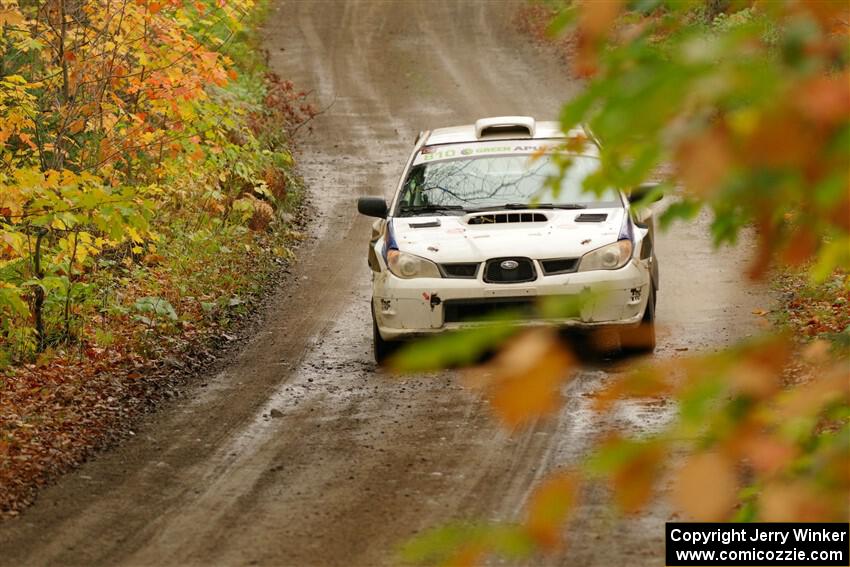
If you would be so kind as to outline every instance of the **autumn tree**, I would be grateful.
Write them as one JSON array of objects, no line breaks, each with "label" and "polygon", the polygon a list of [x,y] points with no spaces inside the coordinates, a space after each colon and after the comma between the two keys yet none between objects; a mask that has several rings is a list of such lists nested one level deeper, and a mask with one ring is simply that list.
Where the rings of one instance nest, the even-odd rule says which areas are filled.
[{"label": "autumn tree", "polygon": [[[204,2],[121,0],[89,1],[51,0],[47,2],[3,2],[0,6],[0,309],[0,334],[23,355],[75,339],[74,306],[94,290],[90,281],[100,258],[113,257],[131,261],[155,252],[164,225],[157,211],[191,209],[223,218],[254,219],[251,226],[265,226],[271,219],[276,196],[268,186],[285,183],[279,172],[292,162],[277,140],[265,143],[259,133],[266,110],[248,107],[226,91],[238,79],[229,51],[253,5],[252,1]],[[270,106],[270,112],[290,113],[282,120],[305,119],[313,111],[300,95],[280,82],[269,82],[269,96],[285,97]]]}]

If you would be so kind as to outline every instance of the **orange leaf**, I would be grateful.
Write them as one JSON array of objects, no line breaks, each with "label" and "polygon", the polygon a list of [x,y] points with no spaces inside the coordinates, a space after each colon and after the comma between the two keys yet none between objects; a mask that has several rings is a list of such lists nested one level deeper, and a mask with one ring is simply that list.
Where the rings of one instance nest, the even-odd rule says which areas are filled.
[{"label": "orange leaf", "polygon": [[578,24],[580,32],[591,38],[595,39],[605,35],[612,31],[612,25],[619,14],[622,6],[622,0],[594,0],[593,2],[587,1],[581,2],[581,11]]},{"label": "orange leaf", "polygon": [[[770,522],[805,522],[847,520],[835,516],[835,493],[829,493],[824,494],[817,492],[809,485],[802,481],[776,482],[770,483],[764,488],[759,496],[760,520]],[[846,492],[842,507],[846,509]]]},{"label": "orange leaf", "polygon": [[715,192],[724,180],[733,162],[733,155],[730,149],[728,135],[720,128],[712,128],[685,140],[678,146],[675,159],[682,179],[687,189],[696,196],[704,198]]},{"label": "orange leaf", "polygon": [[720,521],[728,516],[736,502],[737,478],[733,465],[729,459],[715,452],[692,454],[677,473],[672,495],[673,502],[691,518],[697,521]]},{"label": "orange leaf", "polygon": [[77,119],[69,124],[69,130],[73,135],[83,130],[84,126],[84,122],[83,119]]},{"label": "orange leaf", "polygon": [[812,125],[786,104],[775,111],[761,115],[753,132],[749,135],[742,153],[743,157],[751,167],[785,168],[790,167],[802,167],[820,152],[823,140],[811,126]]},{"label": "orange leaf", "polygon": [[603,38],[613,30],[613,24],[620,12],[622,5],[622,0],[597,0],[593,2],[585,1],[580,4],[580,10],[577,33],[577,50],[574,60],[574,72],[580,76],[590,76],[596,73],[598,51]]},{"label": "orange leaf", "polygon": [[652,496],[654,485],[659,473],[664,455],[664,448],[658,445],[648,445],[630,459],[614,473],[612,477],[615,500],[622,511],[626,513],[635,513],[645,506]]},{"label": "orange leaf", "polygon": [[762,434],[745,437],[741,445],[742,453],[750,462],[755,470],[761,475],[771,475],[786,468],[799,455],[796,447],[774,436]]},{"label": "orange leaf", "polygon": [[819,239],[810,227],[798,227],[791,235],[782,253],[783,260],[788,264],[792,266],[800,266],[811,258],[817,250]]},{"label": "orange leaf", "polygon": [[455,554],[446,561],[445,567],[473,567],[480,564],[485,554],[485,548],[479,544],[468,544],[464,546]]},{"label": "orange leaf", "polygon": [[768,396],[777,391],[780,386],[780,378],[778,373],[774,372],[771,368],[748,361],[743,361],[733,367],[730,371],[728,376],[732,389],[738,393],[757,398],[763,398]]},{"label": "orange leaf", "polygon": [[640,367],[622,377],[611,381],[593,395],[595,411],[605,411],[615,402],[619,399],[627,397],[651,398],[669,393],[672,389],[672,384],[668,378],[677,369],[673,361],[666,363],[661,363]]},{"label": "orange leaf", "polygon": [[821,126],[831,126],[844,120],[850,112],[850,72],[835,76],[818,75],[802,84],[796,92],[793,100],[796,107],[809,119]]},{"label": "orange leaf", "polygon": [[535,489],[527,509],[527,518],[525,526],[531,536],[542,547],[546,549],[556,549],[561,543],[561,533],[565,524],[575,507],[578,491],[578,480],[575,474],[571,472],[561,472],[547,479]]},{"label": "orange leaf", "polygon": [[747,276],[752,280],[757,281],[762,279],[766,274],[771,264],[772,256],[773,244],[775,240],[776,228],[767,217],[763,217],[756,220],[756,224],[758,237],[758,243],[752,263],[748,269]]},{"label": "orange leaf", "polygon": [[29,134],[22,132],[18,132],[18,136],[29,148],[34,150],[38,148],[32,140]]},{"label": "orange leaf", "polygon": [[560,386],[568,377],[568,371],[574,361],[572,356],[565,351],[553,330],[537,329],[522,334],[513,340],[487,365],[470,373],[470,383],[484,388],[495,412],[508,426],[514,427],[557,409],[560,401]]},{"label": "orange leaf", "polygon": [[792,419],[800,417],[812,417],[819,413],[825,406],[838,400],[850,400],[850,372],[844,363],[840,363],[829,369],[822,370],[819,379],[799,386],[783,394],[777,409],[781,419]]}]

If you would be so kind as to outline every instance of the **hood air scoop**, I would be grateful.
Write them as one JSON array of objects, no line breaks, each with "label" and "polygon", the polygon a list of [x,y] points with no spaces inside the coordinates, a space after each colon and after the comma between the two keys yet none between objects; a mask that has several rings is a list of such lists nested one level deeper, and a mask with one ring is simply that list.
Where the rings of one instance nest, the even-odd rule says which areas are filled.
[{"label": "hood air scoop", "polygon": [[421,222],[409,222],[408,225],[411,228],[433,228],[440,227],[441,223],[439,219],[434,220]]},{"label": "hood air scoop", "polygon": [[547,222],[548,218],[545,214],[536,212],[512,212],[508,213],[487,213],[469,216],[466,222],[470,225],[496,224],[515,223],[534,223]]},{"label": "hood air scoop", "polygon": [[591,222],[595,223],[600,222],[604,222],[607,218],[607,213],[581,213],[575,218],[575,222]]}]

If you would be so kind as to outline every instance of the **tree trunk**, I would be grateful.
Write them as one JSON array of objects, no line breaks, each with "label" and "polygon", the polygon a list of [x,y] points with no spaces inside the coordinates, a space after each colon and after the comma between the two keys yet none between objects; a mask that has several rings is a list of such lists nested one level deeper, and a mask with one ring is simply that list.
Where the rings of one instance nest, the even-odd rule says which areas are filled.
[{"label": "tree trunk", "polygon": [[[43,288],[40,284],[35,286],[34,291],[33,312],[37,342],[37,352],[43,352],[46,347],[46,337],[44,325],[43,312],[45,297],[45,293]],[[40,229],[37,235],[33,258],[35,275],[38,280],[42,280],[44,276],[41,264],[41,248],[43,239],[47,233],[45,229]]]}]

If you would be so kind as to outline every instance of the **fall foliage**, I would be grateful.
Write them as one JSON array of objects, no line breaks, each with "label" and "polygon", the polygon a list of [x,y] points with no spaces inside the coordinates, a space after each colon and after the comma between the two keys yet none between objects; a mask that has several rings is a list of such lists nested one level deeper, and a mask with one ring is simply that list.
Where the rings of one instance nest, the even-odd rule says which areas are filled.
[{"label": "fall foliage", "polygon": [[[2,157],[0,168],[0,273],[2,322],[0,344],[7,357],[20,359],[53,345],[73,342],[82,335],[79,305],[98,289],[91,284],[108,260],[119,264],[156,263],[163,230],[158,224],[164,209],[188,217],[187,208],[199,215],[198,226],[231,219],[260,230],[273,221],[273,210],[285,201],[286,167],[292,162],[278,135],[268,136],[261,96],[246,96],[239,90],[259,88],[249,77],[240,81],[233,58],[233,47],[253,6],[252,2],[68,2],[60,0],[43,3],[10,2],[3,5],[0,98]],[[285,123],[295,124],[310,115],[311,107],[297,104],[291,84],[270,78],[266,97]]]},{"label": "fall foliage", "polygon": [[31,481],[40,482],[75,462],[108,436],[112,423],[137,413],[163,395],[155,377],[162,374],[161,359],[194,346],[186,364],[203,358],[205,341],[214,341],[243,310],[271,270],[291,257],[288,247],[298,236],[292,220],[299,193],[289,149],[289,135],[317,112],[291,82],[269,73],[251,34],[260,10],[252,0],[216,1],[79,0],[17,1],[0,1],[0,482],[4,487],[0,510],[15,510],[28,501]]}]

